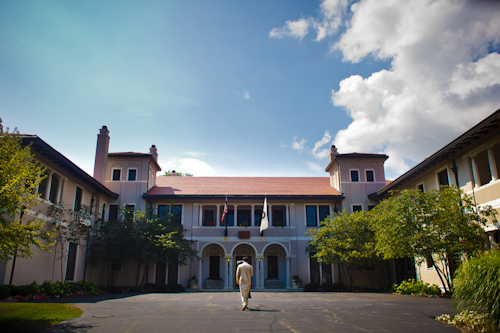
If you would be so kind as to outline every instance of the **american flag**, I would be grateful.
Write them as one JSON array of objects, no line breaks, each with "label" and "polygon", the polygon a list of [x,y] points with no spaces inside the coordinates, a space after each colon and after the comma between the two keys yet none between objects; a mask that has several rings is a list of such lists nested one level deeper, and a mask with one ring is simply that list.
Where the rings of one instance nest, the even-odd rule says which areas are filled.
[{"label": "american flag", "polygon": [[221,222],[224,220],[225,216],[226,215],[228,211],[227,198],[227,196],[225,200],[225,205],[221,220]]}]

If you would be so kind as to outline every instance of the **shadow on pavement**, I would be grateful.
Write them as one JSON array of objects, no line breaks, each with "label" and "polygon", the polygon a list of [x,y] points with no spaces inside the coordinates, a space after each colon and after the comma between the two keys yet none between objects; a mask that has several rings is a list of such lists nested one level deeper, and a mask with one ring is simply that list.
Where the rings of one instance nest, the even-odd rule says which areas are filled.
[{"label": "shadow on pavement", "polygon": [[144,293],[126,293],[124,294],[105,294],[84,296],[55,298],[39,300],[34,300],[26,301],[26,303],[69,303],[73,304],[82,303],[96,303],[107,300],[128,298],[140,295],[144,295]]},{"label": "shadow on pavement", "polygon": [[86,331],[96,326],[94,326],[85,324],[78,324],[71,322],[64,322],[51,327],[41,332],[46,333],[69,333],[88,332]]}]

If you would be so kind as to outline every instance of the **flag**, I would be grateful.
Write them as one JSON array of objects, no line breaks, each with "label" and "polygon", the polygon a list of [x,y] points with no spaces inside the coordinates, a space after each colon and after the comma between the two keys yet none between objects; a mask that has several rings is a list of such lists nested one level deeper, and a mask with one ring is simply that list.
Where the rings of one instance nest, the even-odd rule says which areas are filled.
[{"label": "flag", "polygon": [[261,224],[260,227],[260,232],[262,232],[268,228],[269,224],[267,212],[267,198],[266,196],[264,203],[262,214]]},{"label": "flag", "polygon": [[221,221],[222,222],[224,220],[225,216],[226,215],[228,211],[227,198],[227,196],[225,200],[225,205],[222,216]]}]

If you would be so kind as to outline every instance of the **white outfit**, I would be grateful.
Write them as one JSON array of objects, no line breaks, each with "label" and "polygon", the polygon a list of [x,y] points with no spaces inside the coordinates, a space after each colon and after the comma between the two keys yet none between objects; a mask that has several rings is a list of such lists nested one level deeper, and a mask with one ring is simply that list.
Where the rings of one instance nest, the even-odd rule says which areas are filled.
[{"label": "white outfit", "polygon": [[236,275],[236,279],[239,285],[243,308],[248,308],[248,298],[250,291],[251,283],[251,279],[253,275],[253,266],[245,262],[241,263],[243,264],[238,265]]}]

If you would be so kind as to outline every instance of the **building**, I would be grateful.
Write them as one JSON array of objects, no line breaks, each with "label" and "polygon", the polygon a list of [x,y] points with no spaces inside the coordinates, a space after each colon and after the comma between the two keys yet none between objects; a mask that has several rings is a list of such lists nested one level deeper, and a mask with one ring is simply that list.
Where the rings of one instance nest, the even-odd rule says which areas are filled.
[{"label": "building", "polygon": [[[149,154],[131,152],[108,153],[109,131],[103,126],[98,137],[94,177],[120,197],[110,204],[105,219],[116,219],[118,212],[124,209],[135,209],[150,210],[159,214],[172,204],[185,230],[185,237],[196,242],[196,248],[200,258],[186,266],[168,266],[158,262],[150,276],[150,282],[161,283],[180,283],[187,287],[190,277],[197,275],[200,288],[207,288],[207,278],[221,278],[225,289],[236,288],[235,277],[236,263],[244,256],[249,257],[255,273],[253,284],[257,289],[291,288],[292,276],[297,275],[305,282],[329,283],[345,281],[338,265],[321,265],[306,252],[309,238],[305,233],[310,229],[319,227],[321,221],[332,213],[344,210],[348,212],[370,209],[376,202],[369,199],[367,195],[386,185],[384,163],[388,156],[379,154],[339,154],[333,145],[330,151],[330,162],[326,170],[330,177],[177,177],[174,172],[171,177],[155,176],[160,169],[157,163],[158,154],[155,146],[151,147]],[[117,285],[134,285],[135,273],[124,268],[117,280]],[[266,200],[270,227],[260,235],[260,225],[264,202]],[[358,285],[377,287],[371,272],[359,275]],[[91,279],[103,283],[106,269],[102,268],[93,274]],[[226,197],[228,205],[227,215],[222,219]],[[384,285],[389,284],[389,271]]]},{"label": "building", "polygon": [[[90,176],[36,135],[19,135],[23,146],[31,144],[31,151],[36,161],[45,168],[47,177],[43,180],[38,189],[41,196],[37,205],[24,212],[24,219],[32,219],[36,216],[49,222],[48,228],[54,227],[54,222],[47,214],[49,206],[56,204],[60,204],[69,210],[78,211],[82,205],[93,206],[96,214],[100,214],[99,207],[119,198],[118,194],[112,191]],[[88,253],[88,247],[85,239],[78,243],[66,243],[61,251],[59,245],[51,247],[49,252],[38,249],[34,250],[37,254],[33,259],[14,258],[6,264],[0,264],[0,284],[10,284],[19,285],[30,284],[35,280],[40,283],[46,280],[57,281],[78,281],[83,280],[87,272],[86,260]],[[78,213],[73,216],[74,221],[83,225],[95,225],[96,219],[87,220],[79,218]]]},{"label": "building", "polygon": [[[389,196],[389,191],[407,189],[418,188],[424,191],[431,189],[439,189],[440,185],[453,185],[462,189],[465,194],[472,196],[478,207],[490,205],[500,214],[500,109],[491,115],[454,140],[390,183],[369,195],[370,199],[379,201]],[[429,260],[422,266],[417,268],[418,277],[424,281],[443,286],[435,271],[433,260]],[[500,225],[497,220],[491,220],[484,228],[492,246],[500,245]]]},{"label": "building", "polygon": [[[305,283],[346,282],[340,264],[321,265],[307,251],[308,240],[307,231],[318,227],[323,219],[336,212],[370,210],[392,190],[417,187],[425,190],[449,184],[458,186],[474,197],[478,205],[490,205],[500,211],[500,182],[499,178],[500,156],[500,109],[480,123],[392,182],[386,181],[383,167],[388,155],[355,153],[339,154],[335,146],[331,146],[326,177],[195,177],[159,176],[158,152],[154,144],[147,153],[135,152],[109,152],[109,131],[104,125],[98,134],[93,178],[35,135],[22,135],[23,144],[31,144],[35,159],[46,168],[48,176],[39,187],[40,204],[34,208],[42,218],[53,223],[46,215],[47,207],[58,202],[77,211],[82,204],[93,207],[94,213],[105,221],[119,219],[124,209],[152,211],[160,214],[172,208],[185,230],[185,237],[193,241],[200,258],[185,266],[156,264],[148,276],[148,282],[188,285],[188,280],[193,276],[198,276],[200,288],[213,288],[209,278],[222,278],[220,288],[230,290],[236,287],[235,276],[237,261],[246,255],[254,267],[253,286],[260,290],[268,289],[291,288],[292,276],[297,275]],[[33,281],[56,280],[76,281],[86,279],[101,285],[108,283],[106,266],[90,267],[86,264],[89,247],[86,240],[76,244],[68,244],[61,252],[55,248],[50,252],[39,251],[34,260],[14,258],[5,265],[0,265],[0,279],[3,283],[28,284]],[[394,260],[389,265],[358,273],[354,284],[361,287],[384,287],[415,275],[411,260]],[[135,267],[121,267],[116,285],[135,285]],[[432,266],[418,268],[418,276],[425,281],[440,284]],[[499,222],[492,221],[484,228],[493,244],[499,244]],[[260,234],[260,224],[265,201],[270,227]],[[97,218],[77,222],[95,226]],[[229,209],[222,220],[226,198]],[[26,213],[27,218],[36,214],[34,210]]]}]

